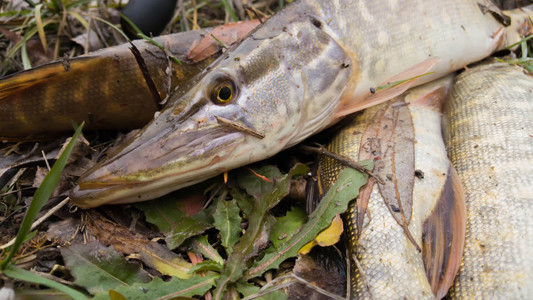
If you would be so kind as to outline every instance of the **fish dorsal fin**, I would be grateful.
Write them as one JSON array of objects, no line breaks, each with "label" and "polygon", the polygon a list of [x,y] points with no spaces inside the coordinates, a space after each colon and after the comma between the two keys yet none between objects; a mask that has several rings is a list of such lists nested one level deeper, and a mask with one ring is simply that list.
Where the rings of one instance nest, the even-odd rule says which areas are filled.
[{"label": "fish dorsal fin", "polygon": [[394,76],[377,86],[374,93],[369,92],[360,99],[349,99],[341,105],[334,117],[339,118],[364,109],[384,102],[402,94],[410,88],[420,84],[422,79],[425,75],[429,75],[431,71],[440,60],[437,56],[426,60]]},{"label": "fish dorsal fin", "polygon": [[457,173],[450,163],[450,167],[444,189],[435,209],[423,225],[423,260],[428,280],[431,286],[436,299],[440,299],[444,297],[451,286],[458,271],[460,266],[464,245],[466,225],[466,215],[465,196],[464,191]]}]

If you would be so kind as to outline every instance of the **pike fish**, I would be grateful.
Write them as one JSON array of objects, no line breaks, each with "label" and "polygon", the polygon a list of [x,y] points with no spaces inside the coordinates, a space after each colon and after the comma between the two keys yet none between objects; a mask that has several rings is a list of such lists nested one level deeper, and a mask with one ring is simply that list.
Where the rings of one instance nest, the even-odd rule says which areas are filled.
[{"label": "pike fish", "polygon": [[[11,75],[0,79],[0,140],[37,140],[72,131],[72,121],[79,123],[84,121],[87,129],[123,130],[140,128],[148,123],[160,107],[160,102],[151,92],[134,56],[130,50],[131,44],[124,44],[94,52],[86,55],[66,60],[52,62],[38,67]],[[144,60],[158,93],[158,98],[163,99],[177,87],[183,85],[207,66],[214,60],[218,45],[215,41],[211,44],[209,34],[213,33],[227,44],[231,44],[257,26],[258,21],[249,21],[221,26],[215,28],[191,31],[158,37],[153,39],[165,48],[165,53],[147,41],[141,40],[133,41]],[[182,64],[168,61],[166,54],[170,54],[178,58]],[[198,48],[194,45],[199,45],[199,53],[192,52]],[[174,73],[167,75],[167,68]],[[209,46],[214,48],[208,52]]]},{"label": "pike fish", "polygon": [[444,113],[444,136],[449,156],[463,182],[466,195],[467,219],[464,258],[457,278],[450,292],[451,298],[470,299],[531,299],[533,295],[533,218],[533,77],[525,74],[521,68],[502,63],[493,63],[469,69],[457,77]]},{"label": "pike fish", "polygon": [[[116,204],[154,199],[171,191],[193,184],[234,168],[272,156],[336,122],[343,116],[398,96],[410,87],[433,80],[489,55],[496,50],[519,40],[521,25],[527,21],[527,12],[517,12],[511,15],[511,25],[506,27],[496,18],[489,1],[467,0],[445,0],[434,2],[419,0],[360,0],[338,0],[334,1],[300,0],[293,3],[266,21],[239,44],[228,50],[197,77],[191,87],[176,92],[164,110],[135,136],[80,178],[70,195],[72,200],[81,207],[92,207],[108,203]],[[400,85],[386,84],[406,81]]]},{"label": "pike fish", "polygon": [[[466,215],[463,188],[448,158],[441,132],[441,105],[445,99],[452,77],[409,90],[406,94],[388,102],[365,110],[357,116],[333,138],[328,147],[329,151],[356,161],[367,159],[374,159],[374,173],[384,181],[379,183],[371,179],[361,191],[357,200],[352,202],[344,217],[347,225],[348,246],[352,262],[351,287],[351,298],[359,299],[439,299],[445,296],[459,268],[464,244]],[[327,190],[337,179],[339,171],[345,167],[338,160],[324,158],[319,161],[320,184]]]}]

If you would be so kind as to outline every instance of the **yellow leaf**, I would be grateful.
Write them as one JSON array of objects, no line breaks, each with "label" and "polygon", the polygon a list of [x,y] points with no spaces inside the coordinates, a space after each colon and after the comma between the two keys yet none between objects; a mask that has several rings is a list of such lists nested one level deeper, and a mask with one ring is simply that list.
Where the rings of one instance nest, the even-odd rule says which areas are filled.
[{"label": "yellow leaf", "polygon": [[127,298],[120,293],[114,290],[109,290],[109,296],[111,300],[127,300]]},{"label": "yellow leaf", "polygon": [[300,255],[304,255],[308,254],[311,250],[316,244],[316,242],[317,241],[313,240],[312,241],[308,243],[301,248],[298,253]]},{"label": "yellow leaf", "polygon": [[322,247],[330,246],[336,244],[340,239],[341,235],[343,232],[343,222],[339,214],[337,214],[332,221],[331,225],[320,233],[315,239],[318,245]]},{"label": "yellow leaf", "polygon": [[303,255],[308,254],[315,245],[320,245],[318,246],[325,247],[330,246],[335,244],[339,241],[341,236],[343,232],[343,222],[338,212],[332,221],[329,227],[320,232],[315,239],[305,245],[299,250],[298,254]]}]

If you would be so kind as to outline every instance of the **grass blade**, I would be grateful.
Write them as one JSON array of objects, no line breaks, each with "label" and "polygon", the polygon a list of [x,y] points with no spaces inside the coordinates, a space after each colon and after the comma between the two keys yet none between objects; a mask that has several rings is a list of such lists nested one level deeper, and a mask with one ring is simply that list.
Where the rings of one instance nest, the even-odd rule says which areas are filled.
[{"label": "grass blade", "polygon": [[30,232],[31,226],[38,213],[49,198],[59,182],[60,176],[73,149],[75,144],[75,142],[80,134],[84,124],[82,123],[76,130],[71,140],[59,158],[45,177],[42,183],[37,190],[19,229],[15,242],[11,250],[6,259],[2,262],[1,269],[5,270],[11,260],[22,244],[27,234]]},{"label": "grass blade", "polygon": [[222,2],[230,16],[233,21],[235,22],[239,21],[238,16],[236,14],[234,10],[228,1],[229,0],[222,0]]},{"label": "grass blade", "polygon": [[4,274],[12,278],[23,281],[29,282],[46,286],[57,290],[66,294],[74,299],[78,300],[82,300],[89,299],[86,295],[72,288],[52,280],[51,279],[45,278],[33,273],[19,268],[13,265],[8,265],[3,271]]},{"label": "grass blade", "polygon": [[44,29],[44,27],[41,16],[41,9],[43,4],[38,4],[35,8],[34,15],[38,32],[38,34],[42,44],[44,52],[46,53],[47,51],[47,44],[46,37]]}]

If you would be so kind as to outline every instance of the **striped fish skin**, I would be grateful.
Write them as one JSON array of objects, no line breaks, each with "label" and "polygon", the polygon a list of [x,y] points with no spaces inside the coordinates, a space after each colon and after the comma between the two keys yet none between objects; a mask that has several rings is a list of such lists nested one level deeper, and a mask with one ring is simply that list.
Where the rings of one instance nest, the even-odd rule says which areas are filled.
[{"label": "striped fish skin", "polygon": [[450,158],[457,170],[465,188],[467,211],[467,223],[464,259],[450,296],[459,299],[531,299],[533,295],[533,139],[533,78],[525,74],[521,68],[501,63],[494,63],[469,69],[458,76],[445,111],[445,140]]},{"label": "striped fish skin", "polygon": [[[69,60],[67,69],[61,62],[53,62],[25,71],[13,74],[0,80],[0,138],[11,140],[36,139],[72,131],[72,120],[78,123],[86,121],[86,129],[109,129],[119,130],[140,128],[148,123],[158,109],[158,105],[147,85],[128,43],[104,49]],[[199,63],[192,63],[185,60],[186,54],[193,42],[209,32],[208,29],[164,36],[155,38],[161,45],[165,45],[169,51],[184,61],[182,65],[172,64],[174,75],[170,77],[165,72],[169,63],[163,52],[154,45],[142,40],[133,41],[141,53],[162,99],[166,97],[167,91],[184,84],[184,82],[198,73],[210,63],[212,59]]]},{"label": "striped fish skin", "polygon": [[[422,0],[360,0],[339,0],[333,1],[301,0],[295,2],[268,20],[239,45],[230,49],[196,78],[193,86],[183,93],[175,94],[161,114],[113,155],[82,176],[70,196],[73,201],[82,207],[92,207],[108,203],[117,204],[154,199],[174,190],[199,182],[231,169],[270,157],[331,125],[344,115],[387,100],[402,93],[390,94],[397,89],[378,90],[374,95],[369,91],[400,74],[404,80],[429,71],[434,72],[399,87],[416,85],[441,77],[474,61],[482,59],[498,48],[517,40],[517,28],[524,20],[523,16],[514,20],[513,25],[505,28],[489,13],[481,9],[479,0],[444,0],[433,2]],[[228,93],[230,100],[220,103],[213,96],[220,84],[228,84],[236,93]]]},{"label": "striped fish skin", "polygon": [[[376,184],[372,189],[362,229],[358,232],[357,224],[359,216],[356,201],[351,204],[345,216],[350,253],[358,258],[361,270],[352,260],[351,293],[352,299],[432,299],[444,297],[449,285],[439,288],[431,285],[427,275],[425,263],[425,251],[420,253],[406,235],[403,229],[392,216]],[[432,106],[428,99],[420,96],[431,86],[442,84],[449,87],[450,77],[447,82],[431,83],[407,92],[404,98],[408,102],[415,132],[414,157],[415,169],[423,172],[423,178],[415,178],[413,193],[412,216],[408,228],[418,245],[424,245],[425,225],[440,203],[449,176],[453,176],[441,133],[441,115],[439,107],[445,97],[445,92],[440,94],[436,105]],[[385,103],[365,110],[335,136],[328,146],[328,150],[356,161],[360,159],[361,143],[365,148],[370,141],[362,141],[363,135],[369,123],[379,115],[384,107],[390,104]],[[337,179],[338,173],[343,167],[340,163],[330,158],[322,158],[319,169],[322,186],[326,189]],[[455,261],[451,276],[452,281],[459,263],[462,246],[460,242],[453,246],[457,247]],[[464,211],[463,198],[447,199],[456,202],[458,209]],[[458,240],[464,239],[464,226],[458,233]],[[453,219],[458,223],[464,222],[464,215]],[[440,254],[439,246],[432,248]]]}]

